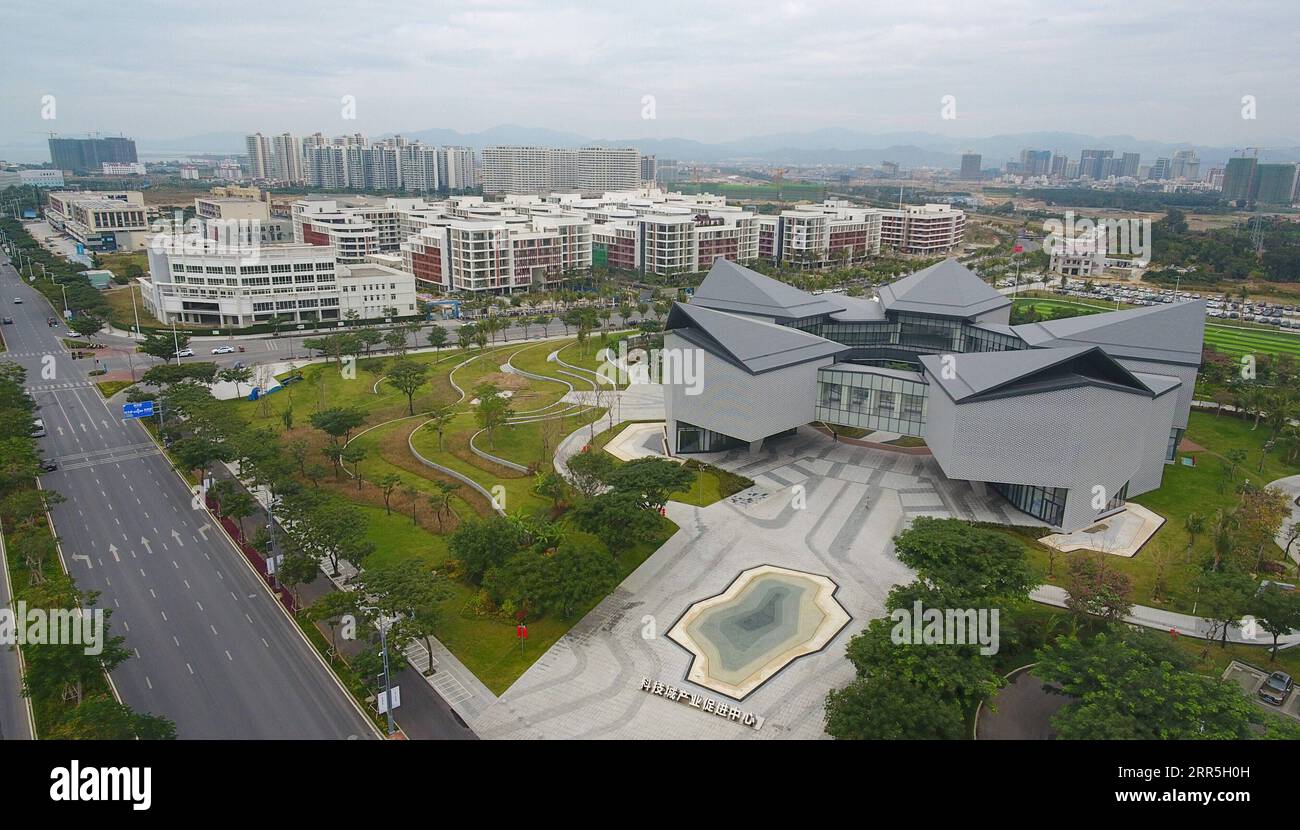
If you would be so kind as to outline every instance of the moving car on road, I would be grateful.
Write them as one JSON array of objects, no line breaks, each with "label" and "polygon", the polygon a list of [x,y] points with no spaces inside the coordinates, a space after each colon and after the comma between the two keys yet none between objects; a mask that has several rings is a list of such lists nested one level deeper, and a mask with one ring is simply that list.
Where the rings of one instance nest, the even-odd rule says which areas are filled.
[{"label": "moving car on road", "polygon": [[42,459],[40,463],[41,470],[47,472],[54,471],[58,469],[57,461],[53,459]]},{"label": "moving car on road", "polygon": [[34,420],[33,424],[32,433],[31,432],[32,437],[43,437],[47,435],[47,432],[43,420],[39,418]]},{"label": "moving car on road", "polygon": [[3,324],[13,324],[13,318],[6,315],[3,319]]},{"label": "moving car on road", "polygon": [[15,304],[22,304],[23,301],[21,297],[14,297],[12,301]]},{"label": "moving car on road", "polygon": [[212,355],[216,355],[232,353],[236,351],[235,347],[228,345],[224,345],[213,348],[211,352]]},{"label": "moving car on road", "polygon": [[176,357],[190,357],[194,356],[194,352],[192,348],[186,347],[175,352],[174,355]]}]

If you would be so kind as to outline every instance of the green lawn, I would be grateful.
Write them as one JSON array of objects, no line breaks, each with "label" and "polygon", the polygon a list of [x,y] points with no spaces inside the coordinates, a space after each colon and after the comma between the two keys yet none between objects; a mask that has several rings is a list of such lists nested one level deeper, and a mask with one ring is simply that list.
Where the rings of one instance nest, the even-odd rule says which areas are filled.
[{"label": "green lawn", "polygon": [[[588,603],[569,619],[549,617],[529,621],[529,637],[522,650],[517,642],[513,620],[477,615],[471,608],[477,589],[463,582],[452,582],[450,596],[442,604],[442,618],[437,631],[437,638],[495,694],[501,694],[543,653],[603,597]],[[395,513],[389,517],[382,508],[364,507],[363,511],[369,520],[369,537],[377,547],[365,563],[372,567],[413,556],[435,566],[446,560],[448,553],[444,538],[412,525],[408,518]],[[618,557],[618,580],[625,578],[676,531],[676,526],[664,518],[658,535],[652,542],[640,545]]]},{"label": "green lawn", "polygon": [[[1247,478],[1261,486],[1279,478],[1300,473],[1300,466],[1290,464],[1277,452],[1265,456],[1263,473],[1259,473],[1260,449],[1268,436],[1266,426],[1252,431],[1252,421],[1192,411],[1186,439],[1206,448],[1206,452],[1193,453],[1197,466],[1169,465],[1165,467],[1162,488],[1131,499],[1167,518],[1166,522],[1149,542],[1133,558],[1107,557],[1107,563],[1126,573],[1133,581],[1134,603],[1190,613],[1195,598],[1190,585],[1202,562],[1213,553],[1208,531],[1199,535],[1189,555],[1185,519],[1190,512],[1201,513],[1211,523],[1215,510],[1232,510],[1238,498],[1231,488],[1221,494],[1218,485],[1222,455],[1232,448],[1246,449],[1249,457],[1238,473],[1239,479]],[[1152,597],[1158,558],[1167,557],[1165,594],[1159,600]],[[1048,555],[1044,546],[1030,543],[1030,557],[1044,574],[1048,572]],[[1056,554],[1051,583],[1062,585],[1070,554]],[[1281,550],[1272,545],[1271,558],[1281,559]]]},{"label": "green lawn", "polygon": [[[366,370],[369,361],[362,359],[355,380],[342,377],[334,363],[316,364],[302,370],[304,380],[270,396],[265,403],[233,401],[255,424],[274,427],[288,438],[305,438],[311,445],[312,463],[325,463],[319,452],[325,437],[308,425],[311,413],[322,407],[356,406],[367,410],[366,426],[375,426],[353,438],[353,446],[367,450],[359,471],[368,482],[391,473],[400,477],[404,486],[391,496],[392,514],[385,511],[379,491],[371,486],[360,491],[329,481],[327,486],[358,503],[367,520],[368,536],[377,548],[366,563],[371,566],[413,556],[434,565],[448,558],[447,537],[441,531],[426,499],[439,475],[410,454],[407,436],[422,455],[487,487],[504,486],[507,512],[549,510],[552,503],[534,494],[535,477],[502,468],[475,455],[468,449],[469,438],[479,430],[474,405],[462,401],[444,434],[443,449],[434,430],[419,427],[426,417],[406,417],[406,397],[381,381],[377,395],[373,390],[377,375]],[[511,619],[475,613],[477,587],[457,581],[444,605],[437,638],[497,694],[504,690],[600,598],[567,620],[550,617],[529,621],[529,639],[521,651]],[[468,356],[457,352],[412,357],[435,366],[435,373],[415,400],[417,413],[458,401],[450,382],[451,378],[468,393],[481,382],[492,382],[512,391],[512,407],[517,411],[540,408],[559,400],[568,390],[565,385],[502,372],[500,366],[513,357],[513,366],[556,378],[557,364],[546,362],[547,355],[573,341],[556,341],[537,344],[499,344],[469,355],[473,359],[456,369]],[[498,429],[493,448],[484,435],[480,447],[520,463],[549,465],[551,452],[541,453],[542,424],[528,423]],[[620,582],[677,529],[670,521],[662,518],[658,537],[617,557]],[[469,488],[462,486],[451,506],[459,519],[491,513],[488,502]],[[567,417],[549,436],[554,444],[601,412],[595,410]],[[696,487],[696,501],[717,500],[718,479],[707,474]],[[420,523],[411,522],[411,501],[404,490],[408,485],[421,491],[414,504]],[[280,414],[291,405],[294,409],[294,430],[284,430]]]}]

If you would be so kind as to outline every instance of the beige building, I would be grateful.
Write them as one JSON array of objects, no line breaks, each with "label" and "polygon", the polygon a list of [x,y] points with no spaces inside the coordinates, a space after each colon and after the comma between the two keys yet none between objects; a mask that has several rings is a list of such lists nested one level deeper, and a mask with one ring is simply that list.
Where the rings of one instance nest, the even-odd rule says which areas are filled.
[{"label": "beige building", "polygon": [[90,251],[142,250],[145,246],[149,232],[148,217],[142,193],[135,191],[58,191],[49,193],[45,216],[52,227],[66,233]]}]

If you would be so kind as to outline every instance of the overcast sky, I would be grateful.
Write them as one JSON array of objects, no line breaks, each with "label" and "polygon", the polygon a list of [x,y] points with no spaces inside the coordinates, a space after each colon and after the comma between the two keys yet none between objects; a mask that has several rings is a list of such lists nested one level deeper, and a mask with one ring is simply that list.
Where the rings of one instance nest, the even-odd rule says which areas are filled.
[{"label": "overcast sky", "polygon": [[[212,132],[383,133],[442,127],[471,132],[506,123],[565,130],[597,138],[680,137],[711,141],[832,126],[875,132],[919,130],[958,137],[1052,130],[1231,146],[1263,145],[1300,138],[1300,2],[1133,2],[978,0],[859,2],[708,0],[584,3],[561,0],[374,3],[356,0],[90,3],[43,0],[7,3],[0,33],[0,146],[39,143],[50,129],[69,136],[91,130],[162,140]],[[1242,95],[1256,96],[1257,120],[1241,118]],[[340,98],[355,95],[356,121],[341,118]],[[956,120],[941,118],[941,98],[956,96]],[[43,95],[55,95],[55,120],[41,120]],[[654,120],[643,119],[643,96],[654,96]]]}]

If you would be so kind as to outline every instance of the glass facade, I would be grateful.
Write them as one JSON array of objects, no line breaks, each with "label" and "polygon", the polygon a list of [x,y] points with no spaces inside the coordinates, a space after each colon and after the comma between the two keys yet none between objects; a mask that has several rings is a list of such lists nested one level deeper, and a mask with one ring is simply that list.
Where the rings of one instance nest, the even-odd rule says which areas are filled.
[{"label": "glass facade", "polygon": [[830,424],[891,432],[921,438],[924,434],[928,398],[928,386],[918,377],[903,377],[892,374],[829,368],[818,371],[818,398],[815,410],[817,419]]},{"label": "glass facade", "polygon": [[992,483],[991,486],[1005,497],[1018,509],[1029,515],[1042,520],[1055,527],[1060,527],[1063,523],[1066,499],[1069,490],[1065,488],[1051,488],[1016,484]]},{"label": "glass facade", "polygon": [[1165,456],[1166,462],[1174,462],[1177,449],[1185,430],[1174,427],[1170,433]]},{"label": "glass facade", "polygon": [[676,450],[677,454],[715,452],[740,447],[747,446],[747,442],[678,420],[677,425],[677,433]]},{"label": "glass facade", "polygon": [[919,354],[1002,351],[1024,349],[1027,345],[1016,335],[986,328],[963,320],[915,313],[902,312],[888,314],[887,319],[866,321],[838,322],[826,316],[800,319],[787,325],[854,348],[848,359],[861,362],[884,361],[906,361],[915,365]]}]

